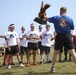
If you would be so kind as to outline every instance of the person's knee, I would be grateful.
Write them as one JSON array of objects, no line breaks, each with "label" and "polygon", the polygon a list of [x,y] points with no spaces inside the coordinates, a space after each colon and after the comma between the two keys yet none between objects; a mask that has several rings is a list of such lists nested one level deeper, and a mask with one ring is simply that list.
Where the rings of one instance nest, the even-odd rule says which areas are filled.
[{"label": "person's knee", "polygon": [[54,53],[55,54],[59,54],[59,50],[55,50]]}]

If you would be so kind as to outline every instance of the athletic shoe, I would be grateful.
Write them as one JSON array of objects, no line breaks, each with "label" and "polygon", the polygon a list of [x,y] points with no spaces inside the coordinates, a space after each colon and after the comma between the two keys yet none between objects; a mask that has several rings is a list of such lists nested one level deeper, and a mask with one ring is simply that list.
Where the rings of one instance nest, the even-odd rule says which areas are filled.
[{"label": "athletic shoe", "polygon": [[63,61],[66,62],[67,61],[66,57]]},{"label": "athletic shoe", "polygon": [[59,59],[59,62],[63,62],[63,60]]},{"label": "athletic shoe", "polygon": [[47,60],[47,63],[51,63],[52,61],[51,60]]},{"label": "athletic shoe", "polygon": [[11,63],[11,65],[16,65],[13,63]]},{"label": "athletic shoe", "polygon": [[51,73],[55,73],[55,68],[53,66],[51,69]]},{"label": "athletic shoe", "polygon": [[25,65],[28,67],[30,67],[30,64],[28,63]]},{"label": "athletic shoe", "polygon": [[33,65],[37,66],[40,65],[35,62],[33,64]]},{"label": "athletic shoe", "polygon": [[72,61],[72,59],[69,59],[69,61]]},{"label": "athletic shoe", "polygon": [[21,62],[20,67],[24,67],[25,65],[24,66]]},{"label": "athletic shoe", "polygon": [[11,69],[11,65],[8,65],[8,69]]},{"label": "athletic shoe", "polygon": [[40,63],[41,66],[44,62],[44,60],[41,60]]},{"label": "athletic shoe", "polygon": [[7,64],[3,63],[3,67],[4,66]]}]

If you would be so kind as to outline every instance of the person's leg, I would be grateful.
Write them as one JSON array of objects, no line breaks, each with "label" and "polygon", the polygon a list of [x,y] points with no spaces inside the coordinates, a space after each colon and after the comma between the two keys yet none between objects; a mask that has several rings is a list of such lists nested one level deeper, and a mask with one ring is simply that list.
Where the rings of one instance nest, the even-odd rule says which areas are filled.
[{"label": "person's leg", "polygon": [[30,63],[31,51],[33,50],[28,50],[27,53],[27,64],[31,64]]},{"label": "person's leg", "polygon": [[21,57],[19,53],[20,51],[18,47],[19,46],[13,46],[12,54],[14,54],[12,55],[16,54],[18,62],[19,62],[20,67],[21,67],[25,66],[22,64]]},{"label": "person's leg", "polygon": [[36,56],[37,50],[33,50],[33,63],[35,66],[39,66],[38,65],[36,61]]},{"label": "person's leg", "polygon": [[69,54],[69,61],[72,61],[71,56],[71,54]]},{"label": "person's leg", "polygon": [[62,55],[63,51],[60,51],[59,54],[59,62],[63,62],[62,57]]},{"label": "person's leg", "polygon": [[62,59],[63,47],[62,47],[59,53],[59,62],[62,62]]},{"label": "person's leg", "polygon": [[64,61],[68,61],[67,60],[68,48],[67,50],[66,46],[64,46],[64,54],[65,58],[64,56]]},{"label": "person's leg", "polygon": [[51,72],[54,73],[55,72],[55,68],[53,67],[55,67],[55,63],[57,59],[57,55],[59,54],[59,50],[54,50],[54,53],[52,59],[52,63]]},{"label": "person's leg", "polygon": [[50,57],[49,53],[50,55],[50,47],[45,47],[45,52],[47,60],[47,63],[51,63]]},{"label": "person's leg", "polygon": [[74,49],[70,49],[72,50],[69,50],[69,52],[71,55],[74,62],[76,63],[76,54]]},{"label": "person's leg", "polygon": [[15,65],[14,62],[14,57],[12,55],[11,60],[11,65]]},{"label": "person's leg", "polygon": [[16,54],[17,58],[17,59],[19,63],[20,67],[24,67],[23,63],[22,65],[21,56],[20,57],[19,53]]},{"label": "person's leg", "polygon": [[44,56],[45,52],[42,52],[41,55],[41,60],[44,61]]},{"label": "person's leg", "polygon": [[47,63],[51,63],[50,56],[49,54],[51,53],[49,51],[47,54],[46,52]]},{"label": "person's leg", "polygon": [[59,52],[59,62],[62,62],[62,53],[64,52]]},{"label": "person's leg", "polygon": [[33,62],[36,62],[36,56],[37,50],[33,50]]},{"label": "person's leg", "polygon": [[44,60],[45,48],[44,46],[41,46],[40,53],[40,58],[41,56],[40,63],[41,64],[43,64]]},{"label": "person's leg", "polygon": [[8,69],[12,68],[11,67],[11,62],[12,54],[9,54],[8,65]]},{"label": "person's leg", "polygon": [[17,57],[17,59],[20,65],[21,62],[22,64],[21,57],[18,52],[16,55]]},{"label": "person's leg", "polygon": [[66,49],[64,52],[64,57],[65,55],[64,61],[67,61],[67,55],[68,51]]},{"label": "person's leg", "polygon": [[20,47],[20,51],[19,55],[20,53],[22,64],[23,62],[23,57],[25,49],[25,47],[21,46]]},{"label": "person's leg", "polygon": [[54,52],[52,60],[52,67],[56,66],[55,65],[55,63],[57,59],[57,55],[59,54],[59,50],[54,50]]}]

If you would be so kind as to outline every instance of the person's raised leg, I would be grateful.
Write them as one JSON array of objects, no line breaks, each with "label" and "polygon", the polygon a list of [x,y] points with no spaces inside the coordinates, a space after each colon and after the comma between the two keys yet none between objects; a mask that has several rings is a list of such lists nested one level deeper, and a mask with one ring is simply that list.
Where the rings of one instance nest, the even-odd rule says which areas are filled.
[{"label": "person's raised leg", "polygon": [[52,59],[52,63],[51,72],[54,73],[55,72],[55,68],[53,67],[55,67],[55,63],[57,59],[57,55],[59,54],[59,50],[54,50],[54,53]]}]

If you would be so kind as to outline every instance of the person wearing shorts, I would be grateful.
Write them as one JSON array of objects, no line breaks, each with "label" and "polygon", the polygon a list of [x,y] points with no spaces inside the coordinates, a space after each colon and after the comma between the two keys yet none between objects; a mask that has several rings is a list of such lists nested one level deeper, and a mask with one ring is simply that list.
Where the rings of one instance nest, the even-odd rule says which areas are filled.
[{"label": "person wearing shorts", "polygon": [[19,34],[20,44],[20,49],[21,53],[20,51],[21,60],[23,63],[23,54],[26,53],[26,60],[27,58],[27,47],[28,41],[26,39],[26,34],[25,27],[23,25],[21,28],[21,33]]},{"label": "person wearing shorts", "polygon": [[39,34],[39,32],[35,30],[35,25],[32,23],[30,26],[31,30],[26,33],[26,37],[28,41],[28,45],[27,56],[28,54],[27,58],[27,62],[26,66],[29,67],[30,67],[30,59],[32,53],[33,55],[33,65],[38,66],[37,62],[36,61],[36,55],[38,48],[38,41],[40,37]]},{"label": "person wearing shorts", "polygon": [[18,55],[17,56],[18,61],[20,65],[20,67],[23,67],[24,66],[21,61],[21,59],[19,55],[19,52],[20,48],[18,40],[18,35],[16,31],[15,33],[15,25],[14,24],[10,24],[10,31],[7,33],[6,37],[7,41],[6,42],[8,50],[9,57],[9,61],[7,62],[9,62],[8,67],[9,70],[11,67],[11,59],[14,54]]},{"label": "person wearing shorts", "polygon": [[[4,55],[3,64],[2,66],[4,66],[9,63],[6,63],[6,59],[8,58],[6,58],[9,54],[9,53],[6,42],[7,41],[6,36],[10,30],[10,26],[8,26],[8,31],[3,34],[5,35],[0,35],[0,38],[4,38],[5,40],[5,46],[4,44],[5,51]],[[14,65],[16,64],[14,64],[13,55],[11,59],[11,64]]]},{"label": "person wearing shorts", "polygon": [[67,8],[65,7],[61,7],[60,10],[60,15],[58,16],[49,17],[49,18],[45,15],[44,17],[46,21],[48,21],[54,24],[55,31],[57,34],[55,40],[55,46],[54,50],[55,48],[52,60],[52,63],[51,72],[53,72],[54,74],[55,70],[55,64],[57,57],[58,54],[60,50],[63,46],[66,46],[67,50],[68,50],[76,64],[76,54],[74,48],[74,46],[71,35],[71,30],[74,30],[74,26],[73,21],[71,18],[66,15],[67,11]]},{"label": "person wearing shorts", "polygon": [[[42,55],[41,54],[41,40],[42,42],[41,38],[38,40],[38,54]],[[42,30],[42,25],[39,25],[38,30],[39,28],[39,34],[41,37]]]},{"label": "person wearing shorts", "polygon": [[40,64],[43,64],[44,60],[44,54],[46,54],[47,62],[47,63],[51,63],[50,57],[49,52],[50,54],[51,42],[52,37],[53,39],[53,34],[51,30],[50,32],[50,25],[46,25],[46,30],[43,31],[41,35],[42,42],[41,43],[41,50],[40,54],[41,52],[41,57]]}]

